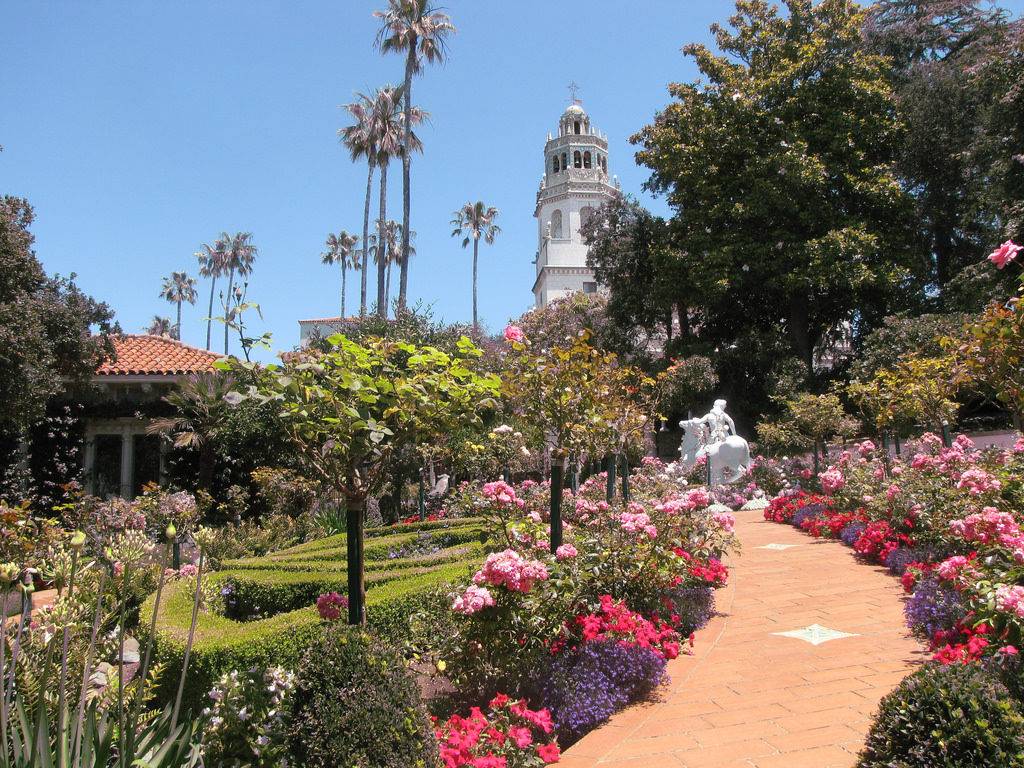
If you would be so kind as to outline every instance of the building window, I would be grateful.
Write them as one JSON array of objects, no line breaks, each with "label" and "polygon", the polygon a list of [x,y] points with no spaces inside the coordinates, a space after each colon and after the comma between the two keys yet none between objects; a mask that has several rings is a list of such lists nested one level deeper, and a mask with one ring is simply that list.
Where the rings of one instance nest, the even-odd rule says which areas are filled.
[{"label": "building window", "polygon": [[568,167],[567,157],[567,153],[562,153],[561,158],[561,169],[565,171]]},{"label": "building window", "polygon": [[575,121],[574,124],[574,133],[578,135],[581,134],[581,126],[579,121]]},{"label": "building window", "polygon": [[590,169],[592,166],[592,157],[590,151],[585,151],[583,157],[583,167],[586,169]]},{"label": "building window", "polygon": [[563,237],[562,222],[562,212],[557,209],[553,213],[551,219],[551,236],[555,239],[559,239]]},{"label": "building window", "polygon": [[602,156],[601,159],[601,164],[602,168],[606,173],[607,171],[607,161],[606,156]]},{"label": "building window", "polygon": [[597,291],[597,282],[583,282],[583,292],[586,294],[595,294]]},{"label": "building window", "polygon": [[590,206],[583,206],[580,211],[580,224],[581,230],[589,222],[593,214],[593,208]]},{"label": "building window", "polygon": [[576,150],[573,154],[573,162],[574,168],[582,168],[582,159],[580,151]]},{"label": "building window", "polygon": [[552,173],[559,173],[559,158],[557,154],[552,157]]}]

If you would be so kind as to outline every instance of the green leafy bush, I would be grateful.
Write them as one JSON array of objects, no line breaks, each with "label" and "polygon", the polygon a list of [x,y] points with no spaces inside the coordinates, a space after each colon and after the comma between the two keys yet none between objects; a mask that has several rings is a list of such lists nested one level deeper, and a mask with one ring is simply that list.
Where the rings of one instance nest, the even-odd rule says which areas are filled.
[{"label": "green leafy bush", "polygon": [[1003,684],[977,664],[939,666],[930,663],[904,680],[898,688],[883,699],[858,764],[859,768],[1020,768],[1024,765],[1024,715]]},{"label": "green leafy bush", "polygon": [[434,768],[438,759],[437,746],[416,684],[399,655],[364,631],[351,629],[343,625],[331,624],[317,634],[304,655],[298,670],[291,730],[291,752],[298,765],[363,768]]}]

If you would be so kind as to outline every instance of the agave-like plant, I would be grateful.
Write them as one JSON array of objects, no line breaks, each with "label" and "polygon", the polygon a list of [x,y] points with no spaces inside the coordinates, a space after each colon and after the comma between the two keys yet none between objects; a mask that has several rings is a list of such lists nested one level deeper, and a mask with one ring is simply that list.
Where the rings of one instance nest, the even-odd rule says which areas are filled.
[{"label": "agave-like plant", "polygon": [[[129,701],[125,698],[124,635],[128,597],[124,594],[113,608],[119,645],[115,701],[108,703],[97,698],[87,702],[87,685],[95,669],[98,640],[105,615],[103,587],[109,577],[106,568],[100,572],[91,630],[76,704],[68,700],[70,621],[45,642],[43,667],[39,674],[38,691],[32,696],[16,684],[15,670],[25,637],[24,630],[31,616],[32,584],[27,573],[19,579],[19,567],[5,564],[0,567],[0,591],[6,592],[16,582],[21,592],[21,608],[8,655],[7,604],[0,606],[0,751],[0,768],[196,768],[203,765],[201,739],[204,723],[202,716],[181,721],[181,696],[188,665],[188,654],[183,665],[176,702],[154,715],[142,712],[143,688],[150,675],[154,633],[151,623],[139,672],[136,693]],[[65,594],[69,603],[74,596],[86,537],[80,531],[71,537],[72,561]],[[176,532],[172,526],[168,528],[156,593],[153,622],[157,615]],[[201,588],[203,557],[201,553],[196,584],[197,599]],[[187,648],[191,649],[197,617],[194,611]],[[57,692],[55,715],[51,712],[53,689]],[[129,564],[120,578],[127,579]],[[113,573],[113,562],[106,564]]]}]

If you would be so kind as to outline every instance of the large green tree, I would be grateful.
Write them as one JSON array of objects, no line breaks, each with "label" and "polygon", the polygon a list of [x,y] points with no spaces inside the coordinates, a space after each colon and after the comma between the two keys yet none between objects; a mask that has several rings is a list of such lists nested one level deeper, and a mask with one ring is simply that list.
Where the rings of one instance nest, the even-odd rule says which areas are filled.
[{"label": "large green tree", "polygon": [[[992,130],[1001,133],[992,122],[999,111],[997,105],[1012,83],[1003,76],[1007,62],[1004,52],[1013,26],[1006,11],[980,0],[881,0],[870,8],[865,28],[869,48],[891,58],[896,105],[906,129],[898,150],[897,167],[902,183],[914,200],[918,235],[930,267],[927,276],[929,302],[945,309],[961,304],[956,291],[949,295],[948,286],[964,269],[979,262],[999,229],[1000,205],[991,193],[993,178],[990,166],[1000,158],[1008,161],[1012,152],[999,140],[991,146]],[[998,73],[990,64],[999,60]],[[985,157],[993,148],[995,157]]]},{"label": "large green tree", "polygon": [[78,289],[71,278],[48,277],[33,250],[34,238],[30,231],[34,211],[25,199],[4,195],[0,200],[0,432],[21,432],[43,415],[47,400],[71,383],[84,383],[89,379],[104,356],[113,353],[107,337],[112,330],[113,313],[106,304],[94,300]]},{"label": "large green tree", "polygon": [[856,4],[841,0],[786,0],[784,10],[761,0],[740,0],[728,26],[713,26],[718,53],[701,43],[685,46],[684,52],[695,59],[702,76],[697,82],[669,85],[675,100],[632,140],[639,145],[638,160],[654,172],[647,187],[666,196],[676,211],[674,230],[677,246],[702,293],[701,333],[706,342],[727,349],[756,327],[782,333],[789,351],[812,375],[816,351],[846,322],[857,333],[874,327],[904,296],[921,264],[907,235],[910,203],[895,174],[896,151],[902,134],[889,81],[890,63],[884,56],[865,50],[862,37],[864,15]]}]

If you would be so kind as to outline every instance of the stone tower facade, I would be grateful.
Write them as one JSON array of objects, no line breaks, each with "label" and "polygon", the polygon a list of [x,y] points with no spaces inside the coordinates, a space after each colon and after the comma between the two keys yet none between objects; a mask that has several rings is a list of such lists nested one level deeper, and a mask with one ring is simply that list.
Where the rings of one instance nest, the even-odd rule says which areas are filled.
[{"label": "stone tower facade", "polygon": [[593,293],[598,289],[593,271],[587,265],[588,248],[584,243],[579,230],[597,208],[619,192],[617,177],[609,181],[607,137],[593,127],[589,117],[577,100],[560,117],[557,137],[549,135],[544,149],[545,169],[537,196],[535,213],[538,223],[538,248],[536,256],[536,277],[533,290],[537,307],[542,307],[552,300],[577,292]]}]

